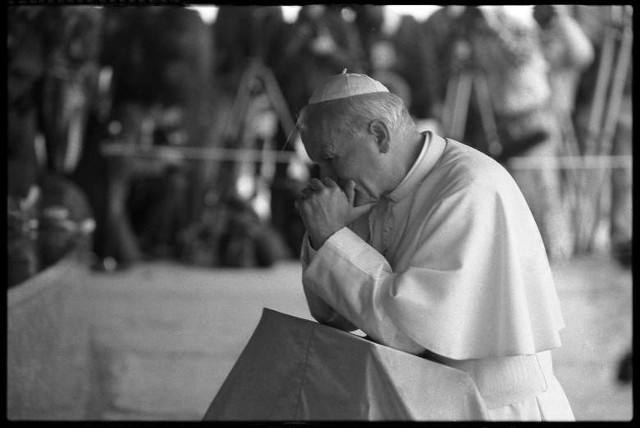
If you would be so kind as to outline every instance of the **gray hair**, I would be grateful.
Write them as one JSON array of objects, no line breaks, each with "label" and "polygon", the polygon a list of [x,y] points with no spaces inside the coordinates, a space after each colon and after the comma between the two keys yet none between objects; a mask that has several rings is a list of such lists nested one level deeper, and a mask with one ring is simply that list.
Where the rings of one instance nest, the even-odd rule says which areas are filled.
[{"label": "gray hair", "polygon": [[330,124],[329,128],[333,132],[339,132],[348,135],[356,135],[365,130],[370,122],[374,120],[381,120],[392,130],[402,127],[411,125],[415,126],[411,117],[405,105],[400,97],[392,93],[381,92],[358,95],[351,97],[307,105],[301,110],[298,122],[298,127],[303,135],[308,131],[310,123],[321,125],[325,123]]}]

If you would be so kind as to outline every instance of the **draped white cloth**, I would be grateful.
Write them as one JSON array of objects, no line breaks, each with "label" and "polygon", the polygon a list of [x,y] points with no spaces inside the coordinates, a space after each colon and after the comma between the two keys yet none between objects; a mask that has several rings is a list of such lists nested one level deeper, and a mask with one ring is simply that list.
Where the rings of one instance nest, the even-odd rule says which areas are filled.
[{"label": "draped white cloth", "polygon": [[489,413],[476,386],[468,373],[365,340],[357,336],[307,320],[294,317],[265,308],[259,323],[249,341],[206,412],[204,420],[268,421],[330,420],[334,421],[361,420],[371,421],[438,420],[487,420]]}]

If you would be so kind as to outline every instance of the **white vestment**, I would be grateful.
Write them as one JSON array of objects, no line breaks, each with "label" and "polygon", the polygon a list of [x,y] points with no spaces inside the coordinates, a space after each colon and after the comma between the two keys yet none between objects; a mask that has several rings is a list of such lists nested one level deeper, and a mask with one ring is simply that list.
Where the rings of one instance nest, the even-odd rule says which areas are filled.
[{"label": "white vestment", "polygon": [[417,355],[427,352],[434,360],[468,371],[477,383],[494,419],[572,419],[573,415],[566,398],[551,369],[550,349],[560,346],[559,331],[564,325],[552,276],[541,237],[524,198],[508,172],[494,160],[472,148],[427,132],[423,148],[413,167],[398,187],[381,199],[373,210],[350,227],[337,231],[315,252],[306,239],[302,249],[303,285],[311,313],[319,322],[349,331],[360,329],[378,343]]}]

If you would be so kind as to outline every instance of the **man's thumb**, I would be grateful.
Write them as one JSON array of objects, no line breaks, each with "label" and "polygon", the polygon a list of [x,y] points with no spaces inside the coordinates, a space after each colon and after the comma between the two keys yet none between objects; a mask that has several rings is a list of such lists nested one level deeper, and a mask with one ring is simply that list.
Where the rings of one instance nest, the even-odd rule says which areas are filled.
[{"label": "man's thumb", "polygon": [[350,180],[346,183],[344,191],[351,206],[351,221],[355,220],[363,215],[367,214],[375,205],[375,203],[369,203],[364,205],[358,206],[354,206],[355,200],[355,191],[356,183],[352,180]]},{"label": "man's thumb", "polygon": [[345,193],[347,197],[349,204],[353,206],[355,198],[355,190],[356,184],[353,180],[349,180],[346,184],[344,190]]}]

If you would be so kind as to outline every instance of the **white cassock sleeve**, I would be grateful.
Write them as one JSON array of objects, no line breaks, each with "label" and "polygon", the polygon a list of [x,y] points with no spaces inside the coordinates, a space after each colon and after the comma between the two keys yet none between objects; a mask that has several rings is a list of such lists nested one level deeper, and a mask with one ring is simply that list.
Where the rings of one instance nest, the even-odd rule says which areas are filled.
[{"label": "white cassock sleeve", "polygon": [[[315,294],[308,285],[311,284],[303,277],[303,287],[305,295],[311,315],[319,322],[344,331],[353,331],[357,329],[352,323]],[[301,258],[303,272],[306,271],[309,261],[316,253],[311,246],[308,240],[308,235],[305,234],[302,247]]]},{"label": "white cassock sleeve", "polygon": [[422,201],[425,214],[406,227],[399,253],[394,256],[400,269],[394,271],[386,258],[351,230],[343,228],[330,237],[318,251],[309,255],[309,248],[303,249],[303,284],[312,314],[318,321],[347,330],[359,328],[379,343],[412,353],[419,353],[423,348],[452,359],[464,359],[529,354],[560,346],[559,331],[564,325],[544,248],[536,225],[519,191],[497,191],[495,185],[478,180],[458,184],[430,201]]}]

